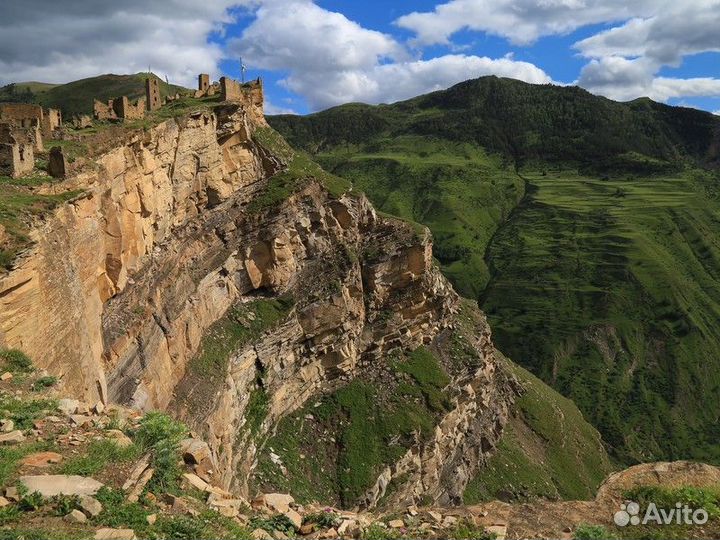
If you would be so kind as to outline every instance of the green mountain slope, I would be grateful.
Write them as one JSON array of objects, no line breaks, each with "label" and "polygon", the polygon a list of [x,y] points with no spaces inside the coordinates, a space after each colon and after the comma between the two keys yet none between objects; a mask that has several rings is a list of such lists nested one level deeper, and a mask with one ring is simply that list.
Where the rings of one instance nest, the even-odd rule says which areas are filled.
[{"label": "green mountain slope", "polygon": [[351,104],[305,117],[279,116],[268,120],[293,143],[313,153],[324,167],[355,182],[383,210],[429,225],[435,237],[437,258],[462,295],[478,299],[490,318],[499,348],[574,401],[600,431],[618,458],[626,462],[685,457],[719,462],[717,418],[720,414],[720,335],[715,322],[720,319],[720,174],[699,168],[717,165],[720,148],[720,118],[700,111],[665,106],[645,99],[623,104],[597,97],[579,89],[531,85],[491,76],[394,105],[371,106]]},{"label": "green mountain slope", "polygon": [[[16,83],[0,88],[0,102],[26,102],[37,103],[47,107],[59,108],[66,118],[79,114],[92,114],[94,98],[104,101],[120,96],[126,95],[133,100],[145,95],[145,81],[148,73],[138,73],[130,75],[120,75],[108,74],[71,82],[66,84],[56,85],[45,83]],[[162,97],[180,92],[187,91],[182,86],[170,85],[153,73],[151,76],[159,80]]]}]

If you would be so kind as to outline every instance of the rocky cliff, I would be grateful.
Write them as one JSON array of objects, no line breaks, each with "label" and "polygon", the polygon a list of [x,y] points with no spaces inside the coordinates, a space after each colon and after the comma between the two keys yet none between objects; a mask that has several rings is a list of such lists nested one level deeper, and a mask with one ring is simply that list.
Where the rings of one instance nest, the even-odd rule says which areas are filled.
[{"label": "rocky cliff", "polygon": [[255,102],[206,105],[142,130],[124,132],[112,146],[56,189],[81,188],[84,192],[56,210],[32,231],[33,245],[0,280],[0,346],[25,350],[38,366],[59,377],[65,391],[88,402],[116,403],[143,410],[169,409],[210,444],[215,482],[246,496],[259,486],[300,491],[303,497],[365,507],[411,503],[459,504],[466,488],[496,448],[520,386],[497,361],[485,316],[471,303],[462,301],[432,262],[432,239],[426,228],[378,214],[367,199],[289,148],[264,122]]}]

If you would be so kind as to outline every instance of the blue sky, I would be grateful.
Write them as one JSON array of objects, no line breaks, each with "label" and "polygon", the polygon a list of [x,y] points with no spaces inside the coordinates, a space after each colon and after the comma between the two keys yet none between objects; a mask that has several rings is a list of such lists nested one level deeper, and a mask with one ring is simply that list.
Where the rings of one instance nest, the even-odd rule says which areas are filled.
[{"label": "blue sky", "polygon": [[362,0],[165,0],[161,2],[126,0],[120,4],[107,0],[28,0],[0,3],[0,83],[31,80],[65,82],[104,73],[132,73],[152,67],[155,72],[183,85],[194,86],[197,72],[210,72],[215,80],[224,74],[239,78],[239,56],[248,65],[248,77],[264,77],[268,111],[305,113],[352,101],[375,103],[396,101],[449,86],[463,80],[489,74],[512,77],[533,83],[578,84],[594,93],[623,101],[645,96],[667,103],[690,106],[720,113],[720,0],[465,0]]}]

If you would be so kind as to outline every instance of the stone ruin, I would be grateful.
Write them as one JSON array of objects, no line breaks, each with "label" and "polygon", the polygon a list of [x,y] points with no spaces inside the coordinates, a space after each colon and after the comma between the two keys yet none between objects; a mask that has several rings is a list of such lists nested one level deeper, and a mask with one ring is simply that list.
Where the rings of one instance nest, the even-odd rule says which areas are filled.
[{"label": "stone ruin", "polygon": [[264,124],[264,96],[262,79],[257,79],[246,83],[242,83],[227,77],[220,78],[220,95],[222,101],[238,102],[243,104],[248,114],[252,117],[260,124]]},{"label": "stone ruin", "polygon": [[145,82],[146,96],[146,110],[151,111],[159,109],[162,105],[160,94],[159,82],[158,79],[152,78],[146,78]]},{"label": "stone ruin", "polygon": [[122,96],[109,100],[105,102],[95,99],[93,106],[93,115],[95,120],[104,121],[119,121],[142,119],[145,115],[146,111],[153,111],[159,109],[162,105],[159,82],[157,78],[146,78],[145,83],[145,96],[140,98],[133,104],[127,96]]},{"label": "stone ruin", "polygon": [[48,165],[48,172],[52,177],[59,178],[65,178],[69,167],[67,159],[61,146],[55,146],[50,149]]},{"label": "stone ruin", "polygon": [[0,105],[0,175],[16,177],[32,172],[35,166],[34,157],[36,152],[44,151],[43,137],[52,137],[55,132],[62,127],[62,117],[60,111],[55,109],[49,109],[45,110],[39,105],[23,103],[5,103]]},{"label": "stone ruin", "polygon": [[212,96],[216,94],[220,91],[220,87],[219,83],[215,82],[211,84],[209,74],[199,74],[198,79],[198,89],[195,91],[194,96],[195,98],[199,98]]},{"label": "stone ruin", "polygon": [[17,128],[8,123],[0,123],[0,175],[7,176],[14,178],[30,173],[34,168],[35,164],[34,155],[34,150],[35,142],[31,138],[27,136],[27,128]]}]

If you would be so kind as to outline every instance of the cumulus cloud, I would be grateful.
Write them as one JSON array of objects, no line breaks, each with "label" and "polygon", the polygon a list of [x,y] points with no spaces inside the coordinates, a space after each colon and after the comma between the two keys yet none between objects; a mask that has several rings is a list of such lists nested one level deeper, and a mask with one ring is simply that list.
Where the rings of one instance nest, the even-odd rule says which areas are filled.
[{"label": "cumulus cloud", "polygon": [[582,70],[578,83],[589,90],[614,99],[625,100],[645,95],[661,102],[676,97],[720,96],[720,78],[700,77],[686,79],[656,76],[664,66],[678,67],[685,56],[702,52],[720,52],[720,0],[696,0],[673,7],[647,18],[634,18],[617,27],[606,30],[573,44],[582,55],[591,60]]},{"label": "cumulus cloud", "polygon": [[25,0],[21,2],[5,1],[0,4],[0,83],[29,80],[36,80],[59,83],[108,72],[124,73],[148,70],[148,65],[161,76],[167,75],[173,82],[192,85],[198,72],[216,72],[223,52],[218,45],[208,42],[208,36],[215,31],[222,32],[223,24],[231,21],[228,9],[232,6],[251,3],[246,0],[169,0],[161,2],[147,2],[143,0],[124,0],[120,3],[107,0],[88,1],[84,0]]},{"label": "cumulus cloud", "polygon": [[491,74],[511,77],[535,83],[551,82],[550,76],[531,63],[515,61],[509,58],[494,59],[470,55],[452,54],[426,60],[413,58],[404,46],[389,35],[364,28],[341,14],[325,10],[310,0],[290,0],[283,2],[273,1],[267,2],[257,10],[255,20],[248,26],[240,37],[229,41],[228,48],[234,56],[242,56],[246,63],[257,68],[281,70],[288,73],[281,83],[289,90],[305,97],[312,109],[319,109],[351,101],[374,103],[395,101],[443,88],[470,78]]},{"label": "cumulus cloud", "polygon": [[624,21],[632,17],[650,16],[673,3],[669,0],[452,0],[437,6],[432,12],[414,12],[398,18],[395,24],[416,33],[415,43],[419,45],[447,44],[456,32],[466,29],[486,32],[508,38],[511,42],[521,45],[531,43],[542,36],[567,33],[586,25],[607,22]]}]

